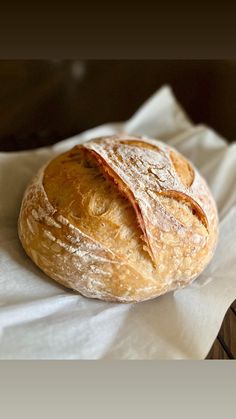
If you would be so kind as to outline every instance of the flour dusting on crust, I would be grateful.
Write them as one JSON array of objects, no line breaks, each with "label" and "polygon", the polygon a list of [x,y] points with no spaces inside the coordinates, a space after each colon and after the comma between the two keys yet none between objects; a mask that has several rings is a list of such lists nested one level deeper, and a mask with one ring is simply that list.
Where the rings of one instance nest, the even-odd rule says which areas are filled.
[{"label": "flour dusting on crust", "polygon": [[[102,172],[112,180],[114,185],[129,201],[133,207],[143,234],[141,238],[143,247],[149,254],[154,266],[153,270],[141,271],[137,262],[136,266],[116,252],[87,234],[85,230],[69,220],[66,212],[62,212],[48,199],[43,182],[47,165],[42,168],[26,190],[23,200],[19,220],[19,236],[26,251],[35,263],[48,275],[63,285],[79,292],[88,297],[121,302],[143,301],[155,297],[173,289],[184,286],[195,278],[204,268],[209,261],[215,249],[218,226],[217,212],[213,199],[205,182],[194,167],[190,167],[190,176],[186,183],[178,170],[180,159],[175,166],[171,153],[176,151],[159,141],[122,135],[96,139],[77,147],[86,150],[97,162]],[[63,186],[58,185],[58,194]],[[188,161],[184,170],[188,170]]]}]

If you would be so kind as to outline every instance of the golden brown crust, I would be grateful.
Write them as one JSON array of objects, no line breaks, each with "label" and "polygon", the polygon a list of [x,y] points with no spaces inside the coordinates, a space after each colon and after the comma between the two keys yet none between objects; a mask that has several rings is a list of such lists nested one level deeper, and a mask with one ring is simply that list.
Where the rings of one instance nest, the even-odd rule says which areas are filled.
[{"label": "golden brown crust", "polygon": [[215,249],[218,231],[218,221],[215,203],[205,182],[193,166],[182,156],[174,150],[159,141],[122,135],[96,139],[76,147],[52,160],[38,175],[27,189],[22,204],[19,220],[19,235],[26,252],[39,267],[51,277],[62,284],[77,291],[86,296],[105,300],[126,302],[147,300],[189,283],[203,270],[211,258]]}]

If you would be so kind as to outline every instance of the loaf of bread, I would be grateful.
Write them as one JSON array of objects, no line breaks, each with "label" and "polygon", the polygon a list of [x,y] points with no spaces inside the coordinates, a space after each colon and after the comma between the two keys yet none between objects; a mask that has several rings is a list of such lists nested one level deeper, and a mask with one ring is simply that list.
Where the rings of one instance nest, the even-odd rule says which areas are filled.
[{"label": "loaf of bread", "polygon": [[121,135],[98,138],[77,146],[55,158],[42,168],[28,187],[24,195],[18,223],[19,236],[26,253],[47,275],[66,287],[73,289],[85,296],[109,301],[136,302],[147,300],[188,284],[200,274],[213,256],[218,236],[218,217],[215,203],[205,181],[191,163],[175,150],[162,142],[145,138]]}]

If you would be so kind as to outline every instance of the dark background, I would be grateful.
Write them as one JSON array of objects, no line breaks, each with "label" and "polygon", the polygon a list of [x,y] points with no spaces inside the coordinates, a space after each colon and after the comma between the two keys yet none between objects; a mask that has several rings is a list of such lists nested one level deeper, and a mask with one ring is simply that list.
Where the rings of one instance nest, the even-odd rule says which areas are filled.
[{"label": "dark background", "polygon": [[25,60],[1,60],[0,65],[0,150],[5,151],[22,150],[51,144],[82,131],[103,123],[127,120],[139,106],[163,84],[169,84],[194,123],[203,123],[211,126],[230,141],[236,140],[236,60],[176,60],[102,60],[63,60]]}]

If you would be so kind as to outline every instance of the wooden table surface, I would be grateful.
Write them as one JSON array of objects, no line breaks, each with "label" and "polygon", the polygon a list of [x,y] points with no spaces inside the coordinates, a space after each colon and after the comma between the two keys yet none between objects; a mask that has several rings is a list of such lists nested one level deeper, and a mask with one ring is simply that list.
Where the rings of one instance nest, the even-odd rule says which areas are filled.
[{"label": "wooden table surface", "polygon": [[236,299],[235,301],[228,310],[223,321],[221,328],[215,341],[206,359],[236,359]]},{"label": "wooden table surface", "polygon": [[[179,101],[195,123],[203,123],[212,127],[229,141],[236,140],[236,126],[235,122],[236,108],[236,61],[88,61],[75,60],[71,61],[16,61],[0,60],[0,151],[14,151],[35,148],[51,144],[90,128],[109,121],[120,121],[128,119],[138,107],[163,84],[170,84]],[[227,311],[218,335],[206,359],[236,359],[236,301]]]}]

